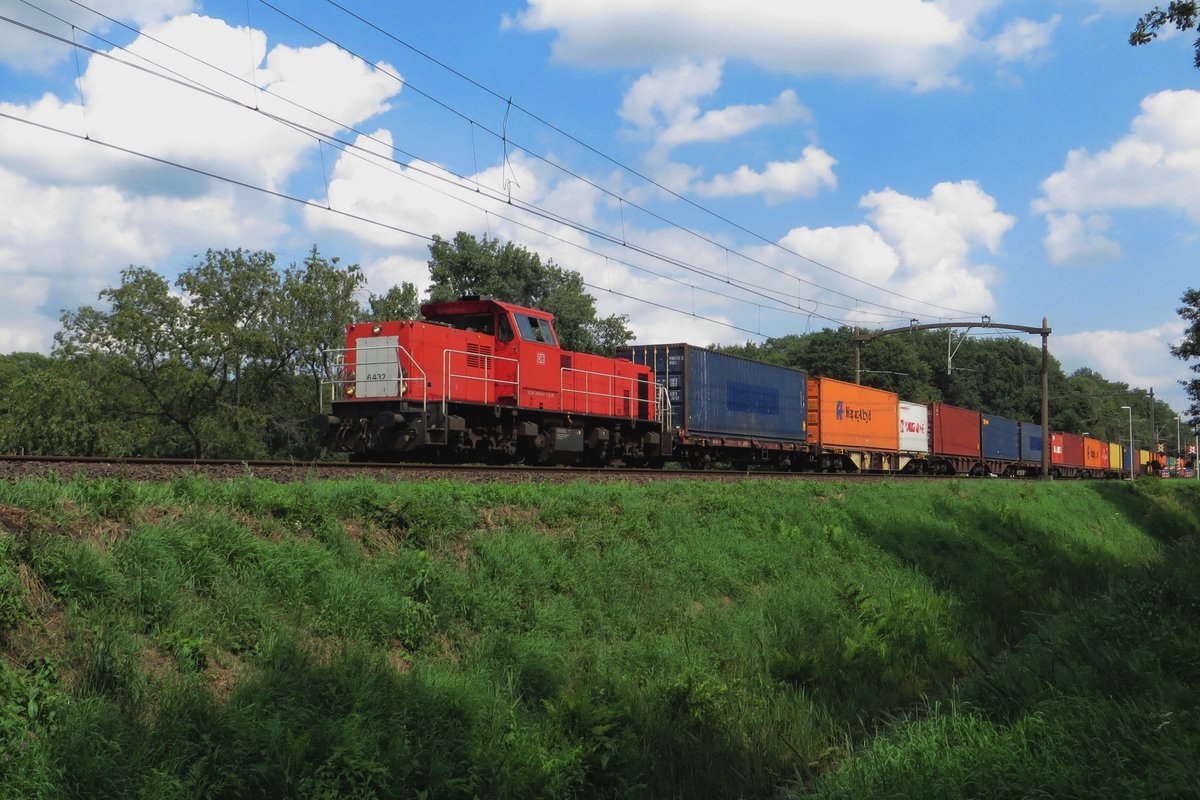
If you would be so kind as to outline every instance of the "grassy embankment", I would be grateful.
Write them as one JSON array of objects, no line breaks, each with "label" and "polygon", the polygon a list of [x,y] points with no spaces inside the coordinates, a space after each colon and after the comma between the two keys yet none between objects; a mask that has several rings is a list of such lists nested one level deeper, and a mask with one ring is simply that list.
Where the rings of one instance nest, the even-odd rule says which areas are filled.
[{"label": "grassy embankment", "polygon": [[490,486],[351,482],[278,485],[246,478],[226,485],[189,479],[161,485],[106,481],[29,481],[0,487],[0,795],[24,797],[299,797],[768,796],[1068,796],[1154,796],[1200,791],[1193,767],[1200,746],[1200,489],[1192,485],[976,482],[856,485],[771,482]]}]

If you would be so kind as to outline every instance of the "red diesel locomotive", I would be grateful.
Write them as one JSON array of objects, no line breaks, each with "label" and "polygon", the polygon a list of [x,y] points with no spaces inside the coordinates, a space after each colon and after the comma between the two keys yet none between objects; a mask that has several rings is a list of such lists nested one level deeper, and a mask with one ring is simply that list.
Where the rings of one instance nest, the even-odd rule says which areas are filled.
[{"label": "red diesel locomotive", "polygon": [[626,361],[564,350],[559,344],[551,314],[486,298],[468,297],[458,301],[423,305],[424,320],[357,323],[347,326],[346,347],[325,352],[327,380],[322,383],[322,403],[331,402],[330,412],[318,414],[313,420],[327,448],[350,451],[351,459],[590,465],[660,465],[670,454],[668,405],[649,368]]}]

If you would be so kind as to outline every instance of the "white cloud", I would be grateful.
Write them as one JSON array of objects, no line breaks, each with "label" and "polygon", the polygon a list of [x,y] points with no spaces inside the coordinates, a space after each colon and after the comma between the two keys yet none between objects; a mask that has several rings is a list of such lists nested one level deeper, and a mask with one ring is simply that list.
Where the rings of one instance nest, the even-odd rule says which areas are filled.
[{"label": "white cloud", "polygon": [[891,288],[907,296],[946,307],[975,312],[990,312],[995,306],[988,285],[994,273],[991,267],[973,262],[972,253],[979,248],[996,254],[1003,236],[1015,223],[1014,217],[998,211],[995,200],[972,181],[936,184],[928,198],[909,197],[889,189],[867,194],[859,204],[870,211],[868,216],[883,237],[899,254],[901,266]]},{"label": "white cloud", "polygon": [[[85,105],[48,94],[27,105],[0,103],[2,112],[93,139],[86,142],[13,120],[0,120],[0,195],[5,198],[5,216],[0,222],[0,267],[9,285],[45,288],[43,294],[0,297],[0,342],[29,343],[22,331],[32,313],[56,321],[60,309],[95,302],[98,289],[117,283],[119,269],[134,263],[167,270],[183,264],[170,262],[208,247],[240,246],[269,249],[286,234],[286,202],[98,145],[104,142],[269,188],[282,188],[317,148],[315,140],[256,113],[95,55],[80,81]],[[130,59],[139,55],[246,103],[256,102],[252,86],[201,65],[149,39],[152,35],[236,75],[249,77],[252,53],[258,83],[351,126],[383,110],[400,85],[332,47],[268,49],[263,33],[230,26],[219,20],[189,15],[151,26],[115,58]],[[292,107],[265,92],[258,92],[258,106],[327,133],[339,126]],[[139,5],[127,1],[124,12],[133,15]]]},{"label": "white cloud", "polygon": [[[336,211],[383,223],[384,227],[308,207],[304,214],[311,230],[349,232],[370,246],[421,251],[428,245],[423,238],[436,234],[449,237],[459,230],[474,230],[487,227],[486,209],[510,216],[515,211],[490,196],[505,194],[506,182],[516,198],[537,203],[547,194],[549,182],[542,172],[545,167],[514,153],[505,166],[492,168],[471,179],[461,179],[436,164],[419,161],[401,164],[391,161],[391,133],[382,129],[355,139],[355,151],[341,154],[333,165],[328,188],[329,205]],[[475,191],[484,188],[488,194]]]},{"label": "white cloud", "polygon": [[956,183],[938,183],[928,198],[916,198],[903,195],[890,189],[868,193],[859,204],[871,211],[870,216],[882,234],[897,246],[907,263],[931,266],[938,264],[962,264],[972,247],[981,246],[994,253],[998,249],[1001,238],[1015,223],[1015,218],[997,211],[994,198],[988,195],[973,181],[963,181]]},{"label": "white cloud", "polygon": [[1054,33],[1061,22],[1061,15],[1056,15],[1044,23],[1024,18],[1018,18],[1011,21],[1004,30],[989,42],[991,48],[1001,62],[1007,63],[1020,61],[1035,60],[1044,56],[1049,47]]},{"label": "white cloud", "polygon": [[1160,92],[1146,97],[1141,104],[1141,113],[1132,121],[1130,133],[1105,150],[1093,155],[1083,148],[1069,152],[1064,168],[1045,179],[1041,185],[1044,196],[1034,203],[1034,210],[1043,213],[1062,211],[1075,213],[1132,208],[1168,208],[1188,214],[1195,223],[1200,224],[1200,92],[1189,90]]},{"label": "white cloud", "polygon": [[[18,0],[0,0],[0,14],[70,42],[74,41],[93,48],[98,43],[83,32],[105,33],[115,27],[108,20],[67,0],[41,0],[35,8]],[[0,25],[0,63],[14,69],[40,72],[72,57],[73,45],[53,40],[40,33],[11,24]],[[194,0],[94,0],[88,5],[100,13],[124,23],[149,24],[191,11],[195,5]]]},{"label": "white cloud", "polygon": [[694,188],[697,193],[706,197],[721,197],[760,194],[770,203],[797,196],[812,197],[823,187],[836,188],[837,180],[832,168],[836,160],[819,147],[811,145],[805,148],[802,159],[788,162],[769,162],[764,172],[757,172],[744,165],[731,174],[715,176],[711,179],[697,184]]},{"label": "white cloud", "polygon": [[[0,271],[0,276],[5,282],[5,291],[0,294],[0,318],[5,320],[0,326],[0,352],[30,351],[35,352],[49,350],[53,333],[58,327],[58,314],[41,314],[36,309],[42,307],[49,295],[50,279],[38,276],[11,276]],[[8,255],[0,250],[0,259]]]},{"label": "white cloud", "polygon": [[801,228],[793,229],[779,242],[784,248],[802,254],[820,263],[835,267],[842,272],[869,283],[884,285],[890,281],[900,266],[900,255],[875,229],[867,225],[825,227],[817,229]]},{"label": "white cloud", "polygon": [[161,268],[172,254],[182,250],[194,252],[227,243],[263,248],[284,231],[277,202],[247,197],[227,187],[197,197],[131,196],[109,186],[71,187],[44,186],[0,167],[0,196],[5,197],[6,213],[0,225],[0,273],[8,290],[0,294],[0,348],[47,349],[61,310],[96,302],[99,289],[116,283],[118,270],[133,263]]},{"label": "white cloud", "polygon": [[[755,258],[811,282],[795,287],[800,297],[810,297],[819,302],[818,313],[867,325],[894,324],[895,315],[926,312],[928,318],[952,316],[946,308],[977,314],[993,312],[996,304],[989,287],[997,272],[974,258],[977,251],[997,252],[1004,234],[1014,225],[1014,218],[998,211],[994,200],[972,181],[937,184],[927,198],[910,197],[890,189],[866,194],[861,201],[870,224],[813,229],[804,227],[795,228],[779,241],[780,248],[759,247],[752,252]],[[789,279],[776,276],[768,279],[775,286],[787,286]],[[799,260],[780,251],[789,251],[804,257]],[[831,268],[823,270],[812,262]]]},{"label": "white cloud", "polygon": [[529,0],[526,9],[505,23],[535,32],[555,31],[554,56],[561,61],[601,68],[648,66],[674,58],[735,59],[756,64],[766,70],[796,75],[827,74],[876,77],[928,90],[954,84],[953,70],[971,48],[970,23],[987,5],[979,3],[937,3],[920,0],[866,0],[855,5],[852,13],[842,4],[827,2],[784,2],[760,0],[732,3],[721,0]]},{"label": "white cloud", "polygon": [[1076,214],[1048,214],[1046,218],[1048,231],[1044,241],[1048,253],[1053,263],[1090,263],[1113,260],[1121,255],[1121,249],[1119,244],[1103,235],[1110,225],[1109,217],[1102,215],[1090,215],[1085,219]]},{"label": "white cloud", "polygon": [[619,115],[640,129],[649,130],[695,119],[699,114],[698,99],[710,95],[720,87],[722,73],[722,62],[716,58],[702,61],[682,59],[671,65],[659,66],[636,80],[625,94]]},{"label": "white cloud", "polygon": [[5,271],[21,273],[34,269],[66,273],[91,274],[113,271],[131,263],[153,264],[165,258],[175,247],[200,245],[209,237],[224,240],[251,241],[277,235],[282,229],[273,210],[257,196],[251,202],[239,201],[237,193],[227,187],[199,197],[129,196],[110,186],[72,187],[64,188],[40,185],[0,168],[0,196],[5,196],[7,209],[4,229],[0,229],[0,253],[4,253]]},{"label": "white cloud", "polygon": [[709,111],[692,119],[675,120],[659,137],[659,144],[668,148],[694,142],[723,142],[768,125],[784,125],[798,121],[807,121],[811,118],[808,109],[801,104],[792,90],[785,90],[772,103],[733,105]]},{"label": "white cloud", "polygon": [[[85,105],[48,95],[27,107],[0,104],[4,111],[105,142],[276,189],[295,171],[302,156],[317,146],[315,140],[251,110],[129,67],[112,59],[96,56],[90,61],[81,83]],[[285,97],[351,126],[387,108],[384,101],[399,90],[399,84],[329,45],[305,49],[277,47],[266,56],[266,39],[261,32],[231,27],[219,20],[188,15],[151,28],[115,57],[135,61],[140,55],[219,94],[329,134],[339,127],[278,98]],[[139,186],[131,177],[130,159],[93,147],[81,158],[64,160],[59,153],[61,140],[30,128],[14,129],[1,140],[0,161],[12,169],[62,182],[88,183],[121,180],[126,187]],[[260,65],[255,77],[274,94],[253,91],[247,48],[251,46]],[[191,53],[218,69],[207,67],[151,40],[149,36]],[[245,82],[220,71],[243,76]]]},{"label": "white cloud", "polygon": [[636,127],[636,136],[652,139],[655,144],[651,161],[662,162],[673,148],[686,144],[724,142],[766,126],[785,125],[811,119],[811,114],[792,90],[785,90],[767,104],[738,104],[702,111],[700,101],[716,92],[721,84],[723,62],[713,59],[702,61],[684,59],[672,64],[658,67],[637,79],[627,90],[618,114]]},{"label": "white cloud", "polygon": [[1109,379],[1125,382],[1134,387],[1154,388],[1157,396],[1179,411],[1188,406],[1183,389],[1177,382],[1187,375],[1183,362],[1169,354],[1169,345],[1178,341],[1186,330],[1183,321],[1172,321],[1161,325],[1137,331],[1095,330],[1063,335],[1056,333],[1050,337],[1051,350],[1069,372],[1084,366],[1094,369]]},{"label": "white cloud", "polygon": [[646,158],[659,182],[678,192],[694,191],[706,198],[762,194],[770,204],[797,196],[813,196],[822,186],[837,187],[833,169],[836,160],[821,148],[811,145],[805,149],[802,158],[789,162],[771,161],[761,172],[745,164],[732,173],[701,180],[702,170],[670,161],[671,150],[686,144],[725,142],[763,127],[811,120],[811,114],[792,90],[784,90],[769,104],[738,104],[702,111],[699,101],[721,87],[722,62],[682,60],[672,65],[659,67],[635,81],[626,94],[619,114],[637,127],[637,134],[654,142]]},{"label": "white cloud", "polygon": [[367,279],[367,284],[371,293],[382,295],[390,288],[406,282],[411,283],[416,287],[419,297],[424,296],[429,286],[429,274],[426,251],[424,259],[415,254],[401,255],[390,255],[362,262],[361,266]]}]

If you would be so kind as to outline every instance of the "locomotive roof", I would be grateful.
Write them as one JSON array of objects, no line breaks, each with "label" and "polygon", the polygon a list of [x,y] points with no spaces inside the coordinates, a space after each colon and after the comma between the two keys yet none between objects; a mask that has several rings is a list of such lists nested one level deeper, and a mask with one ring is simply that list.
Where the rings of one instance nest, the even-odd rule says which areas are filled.
[{"label": "locomotive roof", "polygon": [[429,303],[422,305],[420,310],[422,315],[429,319],[484,313],[498,309],[511,312],[519,312],[543,319],[552,320],[554,316],[550,312],[508,303],[491,298],[468,297],[453,301],[438,303]]}]

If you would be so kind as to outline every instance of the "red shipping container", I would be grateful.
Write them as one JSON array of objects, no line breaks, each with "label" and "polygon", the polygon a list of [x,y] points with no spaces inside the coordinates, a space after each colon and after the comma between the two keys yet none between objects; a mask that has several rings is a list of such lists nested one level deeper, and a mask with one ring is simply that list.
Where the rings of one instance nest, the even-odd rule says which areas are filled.
[{"label": "red shipping container", "polygon": [[981,417],[980,412],[935,402],[931,404],[932,440],[932,452],[937,455],[962,456],[972,458],[979,458],[981,454]]},{"label": "red shipping container", "polygon": [[1083,437],[1075,434],[1058,432],[1052,434],[1052,441],[1051,464],[1082,468],[1084,468],[1084,442]]}]

